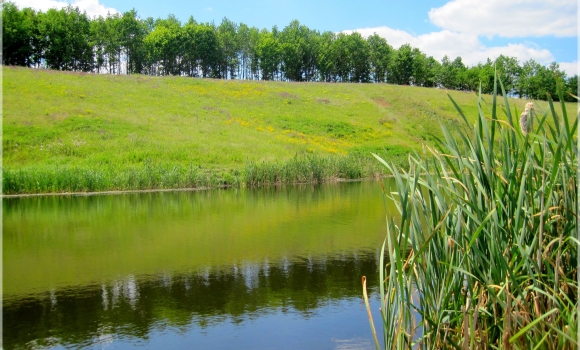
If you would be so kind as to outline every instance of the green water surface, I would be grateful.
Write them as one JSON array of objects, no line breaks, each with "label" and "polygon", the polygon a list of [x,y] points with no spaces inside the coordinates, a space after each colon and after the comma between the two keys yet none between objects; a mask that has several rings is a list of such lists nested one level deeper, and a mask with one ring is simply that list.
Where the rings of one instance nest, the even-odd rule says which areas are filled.
[{"label": "green water surface", "polygon": [[[378,271],[378,251],[386,234],[385,215],[396,211],[383,196],[378,182],[355,182],[339,184],[181,192],[130,193],[117,195],[3,198],[3,286],[4,348],[71,347],[100,348],[107,344],[119,348],[143,345],[150,348],[170,344],[175,348],[190,348],[194,343],[199,348],[257,348],[261,341],[268,341],[271,348],[337,348],[350,342],[358,348],[372,345],[365,313],[360,303],[360,277],[367,274],[371,289],[375,288]],[[284,339],[283,329],[301,330],[301,338],[288,330],[286,343],[272,344],[268,337]],[[228,336],[235,338],[233,343],[226,341]],[[351,317],[361,318],[354,325]],[[320,330],[308,333],[316,326]]]}]

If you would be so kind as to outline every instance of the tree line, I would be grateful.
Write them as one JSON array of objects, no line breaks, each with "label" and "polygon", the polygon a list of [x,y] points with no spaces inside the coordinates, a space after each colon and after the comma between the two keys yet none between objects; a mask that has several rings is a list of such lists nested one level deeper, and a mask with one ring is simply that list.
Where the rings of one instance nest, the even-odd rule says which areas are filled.
[{"label": "tree line", "polygon": [[[295,20],[280,31],[276,26],[269,30],[234,23],[225,17],[219,25],[212,23],[199,23],[192,17],[184,24],[171,14],[165,19],[140,19],[135,10],[91,18],[85,13],[71,6],[59,10],[53,9],[43,12],[27,8],[20,9],[10,1],[2,4],[3,51],[2,64],[62,70],[117,74],[175,75],[208,78],[258,80],[379,83],[445,88],[454,90],[477,91],[480,85],[484,93],[492,93],[496,68],[508,94],[522,98],[545,100],[550,93],[555,99],[557,86],[566,92],[577,93],[579,76],[568,77],[555,61],[546,67],[532,59],[521,63],[514,57],[503,56],[467,68],[460,57],[453,59],[446,56],[440,61],[406,44],[395,50],[383,37],[375,34],[365,38],[356,32],[349,34],[313,30]],[[573,100],[572,96],[565,94],[566,99]]]}]

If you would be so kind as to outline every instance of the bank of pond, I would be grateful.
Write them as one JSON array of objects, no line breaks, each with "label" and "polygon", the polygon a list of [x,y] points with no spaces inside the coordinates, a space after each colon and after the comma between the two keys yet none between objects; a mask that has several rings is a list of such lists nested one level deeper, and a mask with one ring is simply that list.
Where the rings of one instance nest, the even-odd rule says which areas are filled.
[{"label": "bank of pond", "polygon": [[366,156],[357,155],[337,156],[297,155],[289,160],[277,162],[260,162],[250,161],[241,169],[215,170],[192,164],[187,167],[180,165],[172,165],[156,161],[148,160],[139,165],[122,167],[100,166],[92,168],[68,166],[53,166],[31,167],[15,169],[3,168],[2,190],[4,195],[55,193],[143,190],[158,189],[209,188],[224,187],[250,187],[270,185],[331,182],[343,180],[383,177],[387,171],[370,154]]}]

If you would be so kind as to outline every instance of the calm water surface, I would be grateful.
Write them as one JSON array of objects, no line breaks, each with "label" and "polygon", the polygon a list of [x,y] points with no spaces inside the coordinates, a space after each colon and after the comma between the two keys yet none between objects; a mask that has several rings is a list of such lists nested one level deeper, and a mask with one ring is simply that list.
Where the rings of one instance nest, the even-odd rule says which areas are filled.
[{"label": "calm water surface", "polygon": [[343,184],[256,189],[234,189],[197,192],[168,192],[80,197],[62,196],[13,199],[3,199],[3,347],[7,349],[22,348],[100,348],[114,349],[131,347],[185,349],[374,349],[367,317],[361,297],[361,276],[367,275],[374,309],[378,308],[377,287],[379,249],[385,236],[385,215],[395,213],[392,204],[384,202],[380,186],[375,182],[356,182]]}]

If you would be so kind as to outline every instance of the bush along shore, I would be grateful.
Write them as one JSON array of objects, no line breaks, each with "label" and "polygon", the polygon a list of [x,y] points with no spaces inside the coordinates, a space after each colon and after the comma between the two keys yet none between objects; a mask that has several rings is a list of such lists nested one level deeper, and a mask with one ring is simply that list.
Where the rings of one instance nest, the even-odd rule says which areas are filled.
[{"label": "bush along shore", "polygon": [[368,178],[385,176],[384,168],[379,167],[374,159],[357,156],[337,156],[298,155],[286,161],[274,162],[263,162],[249,161],[242,170],[222,171],[218,172],[204,169],[200,166],[192,165],[188,167],[153,164],[149,159],[142,166],[117,169],[111,167],[85,168],[50,166],[12,170],[3,168],[3,195],[11,195],[52,193],[69,193],[168,189],[266,186],[271,185],[306,183],[317,183]]},{"label": "bush along shore", "polygon": [[[454,137],[446,126],[442,126],[444,136],[434,148],[425,147],[422,155],[411,157],[405,172],[379,158],[396,180],[396,193],[385,194],[397,202],[401,216],[400,223],[390,220],[381,258],[380,284],[382,324],[376,325],[370,320],[377,348],[394,349],[422,348],[493,349],[575,349],[578,345],[578,181],[577,117],[569,115],[564,104],[556,105],[549,96],[549,108],[530,106],[525,113],[510,109],[507,99],[497,100],[495,93],[490,107],[479,104],[476,125],[469,123],[461,109],[457,108],[466,126]],[[363,291],[370,316],[371,311],[363,277]],[[384,336],[380,342],[375,327],[383,328]],[[500,112],[506,115],[507,122],[497,118]],[[504,88],[496,82],[495,90]]]}]

